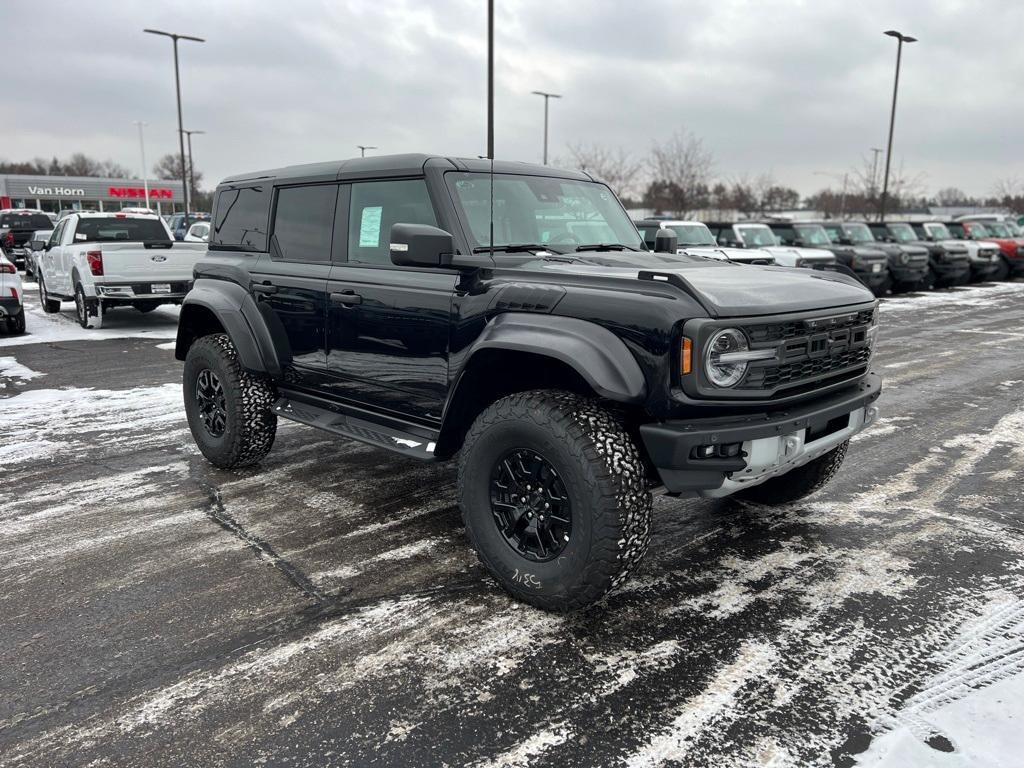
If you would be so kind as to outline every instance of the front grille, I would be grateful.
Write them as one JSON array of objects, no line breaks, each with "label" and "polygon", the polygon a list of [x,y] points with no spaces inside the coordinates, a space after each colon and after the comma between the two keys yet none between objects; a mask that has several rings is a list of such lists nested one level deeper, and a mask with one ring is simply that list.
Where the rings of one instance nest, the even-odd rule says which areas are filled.
[{"label": "front grille", "polygon": [[[797,320],[783,323],[770,323],[751,325],[745,325],[743,329],[752,343],[757,344],[761,342],[779,341],[799,337],[804,337],[810,334],[805,320]],[[839,330],[864,325],[870,325],[874,319],[875,309],[867,309],[849,315],[839,316],[836,322],[828,325],[828,330]]]},{"label": "front grille", "polygon": [[753,391],[787,395],[856,378],[864,374],[872,353],[869,329],[875,320],[875,309],[867,309],[845,314],[772,323],[757,323],[743,326],[753,349],[773,349],[775,356],[768,360],[751,362],[744,379],[734,388],[739,391]]}]

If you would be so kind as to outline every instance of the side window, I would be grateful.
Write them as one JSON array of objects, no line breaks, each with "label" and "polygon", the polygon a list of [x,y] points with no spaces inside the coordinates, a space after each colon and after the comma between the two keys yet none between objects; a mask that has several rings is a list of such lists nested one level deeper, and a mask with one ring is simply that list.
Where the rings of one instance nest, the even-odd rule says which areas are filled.
[{"label": "side window", "polygon": [[312,262],[329,262],[331,258],[331,249],[335,209],[339,187],[334,183],[310,186],[281,188],[277,190],[272,241],[272,255],[289,261]]},{"label": "side window", "polygon": [[271,188],[269,184],[252,186],[227,186],[218,190],[215,199],[210,240],[210,245],[256,251],[264,251],[267,247],[267,231],[269,215],[270,192]]},{"label": "side window", "polygon": [[349,218],[348,261],[375,264],[390,264],[389,238],[392,225],[399,223],[421,224],[435,226],[437,222],[424,179],[353,183],[351,187],[351,200]]},{"label": "side window", "polygon": [[47,243],[52,247],[60,244],[63,233],[66,226],[66,220],[60,222],[51,234],[51,235]]}]

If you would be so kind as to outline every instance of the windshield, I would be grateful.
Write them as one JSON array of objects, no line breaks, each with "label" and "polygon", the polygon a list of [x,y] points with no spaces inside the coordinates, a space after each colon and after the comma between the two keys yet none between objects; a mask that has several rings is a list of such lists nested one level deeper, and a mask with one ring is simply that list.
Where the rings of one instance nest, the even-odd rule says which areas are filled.
[{"label": "windshield", "polygon": [[716,246],[717,244],[715,239],[706,225],[702,224],[680,224],[667,227],[677,233],[679,246]]},{"label": "windshield", "polygon": [[736,227],[745,246],[749,248],[764,247],[773,247],[778,245],[774,235],[770,228],[765,225],[744,225]]},{"label": "windshield", "polygon": [[843,233],[841,227],[838,225],[825,225],[824,228],[831,243],[839,243],[843,237]]},{"label": "windshield", "polygon": [[1003,226],[1010,232],[1013,237],[1021,237],[1021,228],[1014,222],[1008,221],[1004,221]]},{"label": "windshield", "polygon": [[[523,244],[542,245],[555,252],[570,252],[581,246],[608,244],[622,245],[632,249],[645,249],[643,240],[613,193],[604,184],[568,179],[496,173],[493,180],[493,227],[495,247]],[[476,247],[490,247],[491,206],[489,173],[446,173],[446,178],[461,216]]]},{"label": "windshield", "polygon": [[864,224],[848,224],[845,228],[847,238],[853,243],[868,243],[875,242],[874,238],[868,227]]},{"label": "windshield", "polygon": [[798,234],[801,242],[806,245],[829,245],[831,242],[829,235],[821,225],[794,225],[794,228]]},{"label": "windshield", "polygon": [[892,224],[888,225],[888,230],[893,239],[901,243],[911,242],[916,239],[916,235],[912,227],[908,224]]},{"label": "windshield", "polygon": [[31,230],[51,228],[52,223],[48,216],[42,214],[12,213],[0,215],[0,228],[6,228],[22,230]]},{"label": "windshield", "polygon": [[76,242],[151,242],[155,241],[168,242],[170,239],[163,226],[156,217],[148,218],[125,218],[111,217],[109,218],[83,218],[78,221],[74,237]]},{"label": "windshield", "polygon": [[990,235],[1003,238],[1008,238],[1012,237],[1008,229],[1000,222],[986,222],[984,228]]},{"label": "windshield", "polygon": [[924,225],[926,231],[931,238],[939,240],[954,239],[954,236],[944,224],[938,223],[930,223]]},{"label": "windshield", "polygon": [[977,222],[972,222],[968,225],[958,224],[951,225],[950,227],[959,228],[966,233],[969,238],[974,239],[979,239],[991,236],[986,226],[984,226]]}]

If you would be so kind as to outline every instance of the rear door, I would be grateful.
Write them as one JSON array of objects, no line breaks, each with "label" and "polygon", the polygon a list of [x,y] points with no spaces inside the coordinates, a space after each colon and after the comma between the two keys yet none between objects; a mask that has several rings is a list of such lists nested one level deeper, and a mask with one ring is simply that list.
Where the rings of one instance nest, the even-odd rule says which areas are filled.
[{"label": "rear door", "polygon": [[339,186],[333,183],[277,187],[272,207],[270,252],[261,256],[251,270],[254,297],[278,345],[288,382],[297,386],[317,386],[326,368],[326,320],[327,282],[331,267],[331,252]]},{"label": "rear door", "polygon": [[438,219],[423,178],[360,182],[351,184],[342,197],[348,200],[347,216],[340,216],[336,233],[335,264],[330,273],[327,333],[329,386],[336,396],[425,424],[439,423],[447,390],[449,332],[451,321],[451,306],[458,274],[454,269],[432,269],[395,266],[390,259],[390,229],[396,222],[437,225]]}]

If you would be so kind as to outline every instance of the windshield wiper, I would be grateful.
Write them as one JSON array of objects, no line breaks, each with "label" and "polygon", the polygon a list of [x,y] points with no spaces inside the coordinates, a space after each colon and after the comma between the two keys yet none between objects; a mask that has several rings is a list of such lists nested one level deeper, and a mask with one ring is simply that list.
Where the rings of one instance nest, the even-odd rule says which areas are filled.
[{"label": "windshield wiper", "polygon": [[582,245],[576,247],[576,252],[587,251],[613,251],[626,250],[636,252],[640,252],[639,248],[634,247],[618,243],[599,243]]},{"label": "windshield wiper", "polygon": [[515,244],[498,245],[493,247],[487,246],[481,246],[473,249],[473,253],[504,252],[514,252],[523,251],[527,252],[546,251],[558,252],[552,250],[549,246],[541,244],[519,243]]}]

